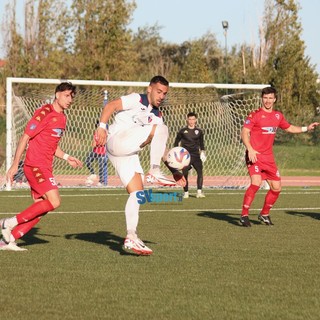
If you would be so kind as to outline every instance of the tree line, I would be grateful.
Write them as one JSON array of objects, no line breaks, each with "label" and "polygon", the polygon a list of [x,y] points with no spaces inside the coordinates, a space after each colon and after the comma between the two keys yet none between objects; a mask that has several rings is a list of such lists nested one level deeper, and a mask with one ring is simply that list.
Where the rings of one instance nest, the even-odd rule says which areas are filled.
[{"label": "tree line", "polygon": [[[27,0],[24,7],[24,24],[23,33],[16,21],[16,0],[8,1],[2,27],[2,35],[5,40],[5,64],[0,73],[0,90],[4,91],[6,77],[23,77],[104,80],[148,81],[155,74],[162,74],[172,82],[190,82],[223,83],[267,83],[276,87],[279,92],[278,106],[293,124],[307,123],[316,119],[320,101],[315,68],[310,62],[310,58],[305,55],[305,44],[301,38],[302,28],[299,17],[300,4],[298,0],[266,0],[262,23],[259,29],[259,44],[253,45],[242,43],[229,48],[226,61],[224,49],[218,42],[214,33],[209,32],[194,40],[187,40],[179,44],[165,42],[160,35],[161,27],[156,24],[152,26],[142,26],[134,33],[129,27],[133,13],[137,6],[134,0],[72,0],[68,6],[65,0]],[[310,142],[318,141],[315,133]],[[228,66],[226,74],[225,62]]]}]

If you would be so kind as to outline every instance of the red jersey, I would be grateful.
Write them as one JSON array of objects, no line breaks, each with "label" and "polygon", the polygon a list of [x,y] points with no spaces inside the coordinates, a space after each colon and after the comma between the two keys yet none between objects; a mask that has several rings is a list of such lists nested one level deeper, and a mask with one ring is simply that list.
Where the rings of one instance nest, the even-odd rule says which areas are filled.
[{"label": "red jersey", "polygon": [[250,142],[254,150],[258,151],[260,154],[269,155],[273,153],[273,145],[277,129],[280,128],[284,130],[290,127],[290,123],[288,123],[281,112],[277,111],[267,112],[261,108],[257,110],[252,112],[251,112],[245,120],[244,127],[250,129]]},{"label": "red jersey", "polygon": [[52,168],[53,159],[60,140],[66,127],[66,114],[56,112],[51,104],[47,104],[36,110],[33,116],[29,121],[25,129],[24,133],[28,135],[30,138],[26,154],[25,165],[32,166]]}]

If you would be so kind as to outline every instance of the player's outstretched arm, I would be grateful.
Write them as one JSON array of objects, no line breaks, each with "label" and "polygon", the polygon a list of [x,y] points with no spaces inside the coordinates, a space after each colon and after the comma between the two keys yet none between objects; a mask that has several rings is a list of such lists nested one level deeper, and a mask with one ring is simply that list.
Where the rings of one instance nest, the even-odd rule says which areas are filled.
[{"label": "player's outstretched arm", "polygon": [[315,123],[311,123],[308,127],[308,131],[311,131],[315,129],[319,124],[319,122],[313,122]]},{"label": "player's outstretched arm", "polygon": [[301,126],[289,125],[291,126],[284,131],[286,131],[290,133],[302,133],[312,131],[320,124],[318,122],[314,122],[308,125],[309,126],[305,126],[299,127]]},{"label": "player's outstretched arm", "polygon": [[67,162],[74,168],[78,167],[82,167],[83,165],[83,163],[78,159],[74,157],[70,156],[67,158]]},{"label": "player's outstretched arm", "polygon": [[77,167],[81,167],[83,166],[82,162],[78,159],[66,153],[58,146],[56,150],[55,155],[56,156],[59,158],[66,160],[71,166],[75,168]]},{"label": "player's outstretched arm", "polygon": [[123,110],[122,104],[122,100],[120,98],[115,100],[114,100],[106,104],[103,110],[100,118],[100,122],[99,126],[96,131],[96,135],[97,139],[96,138],[97,145],[103,146],[106,144],[107,134],[106,124],[107,124],[110,118],[115,111],[119,111]]}]

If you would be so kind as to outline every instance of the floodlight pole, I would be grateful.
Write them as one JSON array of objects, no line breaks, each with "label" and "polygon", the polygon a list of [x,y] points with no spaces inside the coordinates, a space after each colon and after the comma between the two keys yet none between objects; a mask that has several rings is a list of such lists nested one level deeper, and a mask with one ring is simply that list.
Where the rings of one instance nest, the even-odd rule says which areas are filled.
[{"label": "floodlight pole", "polygon": [[[229,26],[228,21],[224,21],[226,20],[222,21],[222,26],[224,31],[225,43],[225,83],[228,84],[228,75],[227,60],[228,56],[227,47],[227,33]],[[226,94],[228,94],[228,89],[226,89]]]}]

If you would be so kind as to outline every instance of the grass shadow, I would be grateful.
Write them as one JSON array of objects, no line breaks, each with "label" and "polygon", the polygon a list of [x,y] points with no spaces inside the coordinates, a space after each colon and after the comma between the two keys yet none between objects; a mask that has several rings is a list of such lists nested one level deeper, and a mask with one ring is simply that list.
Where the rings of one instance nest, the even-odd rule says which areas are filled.
[{"label": "grass shadow", "polygon": [[39,233],[40,228],[32,228],[29,232],[20,239],[19,240],[23,241],[21,244],[21,245],[26,246],[38,244],[45,244],[50,243],[48,242],[50,241],[39,238],[38,236],[43,236],[58,237],[57,235],[53,235],[43,234]]},{"label": "grass shadow", "polygon": [[[113,251],[119,252],[120,255],[136,256],[140,256],[134,253],[130,252],[129,252],[123,249],[124,238],[116,235],[111,232],[105,231],[99,231],[92,233],[88,233],[68,234],[64,236],[68,240],[74,240],[72,239],[94,243],[105,246],[106,245]],[[151,242],[145,241],[143,242],[147,243]]]},{"label": "grass shadow", "polygon": [[[201,217],[210,218],[222,221],[241,227],[243,227],[240,223],[240,215],[230,214],[219,212],[207,211],[203,211],[197,214],[197,215]],[[250,220],[251,224],[262,224],[258,221],[255,221],[251,219]]]},{"label": "grass shadow", "polygon": [[296,216],[303,217],[307,217],[312,218],[318,220],[320,220],[320,213],[318,212],[313,212],[297,211],[285,211],[285,213]]}]

